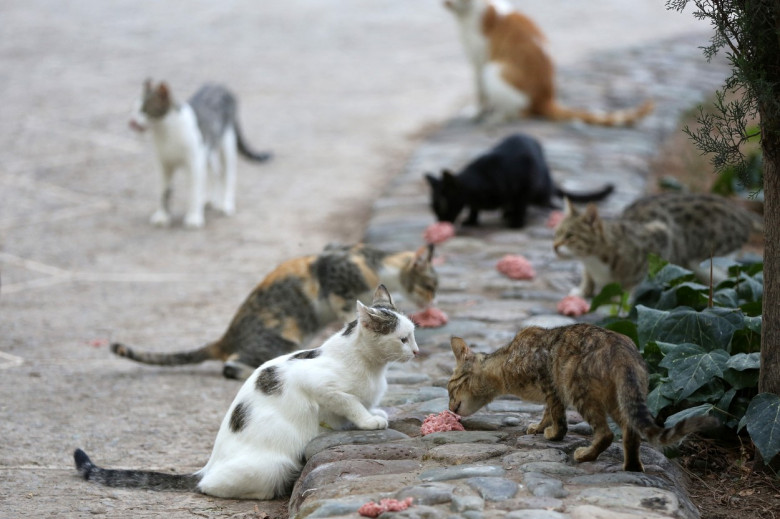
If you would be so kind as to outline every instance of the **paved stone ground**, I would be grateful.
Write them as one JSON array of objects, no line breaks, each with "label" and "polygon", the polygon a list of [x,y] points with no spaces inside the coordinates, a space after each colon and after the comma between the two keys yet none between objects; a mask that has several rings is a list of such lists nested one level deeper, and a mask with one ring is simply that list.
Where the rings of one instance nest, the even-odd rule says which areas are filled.
[{"label": "paved stone ground", "polygon": [[[389,431],[328,433],[314,440],[307,449],[308,462],[290,501],[290,514],[300,518],[347,516],[370,499],[415,497],[415,506],[392,517],[419,518],[449,517],[526,519],[589,518],[694,518],[700,515],[688,497],[677,468],[658,451],[642,446],[645,475],[622,472],[622,447],[616,442],[595,462],[576,464],[571,460],[573,450],[589,441],[590,428],[577,413],[569,412],[570,432],[561,443],[525,434],[526,426],[540,420],[542,407],[511,397],[501,398],[462,422],[468,431],[420,436],[420,425],[425,416],[448,408],[446,381],[455,366],[448,338],[457,334],[487,353],[508,342],[517,330],[531,324],[554,326],[575,321],[555,314],[555,305],[579,280],[578,262],[556,260],[551,245],[552,231],[545,226],[548,210],[534,210],[528,226],[520,231],[502,229],[497,214],[478,229],[463,229],[437,251],[444,262],[438,269],[442,282],[437,305],[450,315],[450,323],[439,329],[419,330],[416,334],[423,351],[421,360],[392,369],[388,378],[391,385],[383,403],[391,417]],[[606,213],[616,212],[644,191],[649,164],[662,140],[674,129],[680,114],[720,84],[726,71],[722,63],[706,64],[700,56],[695,39],[675,39],[629,51],[610,53],[564,72],[562,97],[570,105],[610,108],[629,105],[649,96],[657,102],[657,111],[633,129],[600,128],[529,121],[488,129],[458,118],[424,142],[383,198],[376,202],[366,241],[396,249],[418,244],[424,228],[434,220],[428,210],[421,174],[444,167],[457,168],[499,139],[519,130],[541,139],[556,180],[572,188],[594,187],[609,180],[617,185],[616,193],[601,205]],[[531,281],[511,281],[495,271],[495,263],[506,253],[525,255],[533,264],[537,277]],[[606,69],[620,79],[605,86],[589,71]]]},{"label": "paved stone ground", "polygon": [[[104,465],[189,471],[202,467],[237,384],[222,379],[215,363],[176,370],[142,367],[111,356],[104,346],[116,339],[162,351],[194,347],[219,335],[242,298],[279,260],[317,250],[331,240],[356,241],[364,234],[371,206],[420,139],[470,99],[471,78],[449,14],[436,1],[342,0],[337,4],[307,0],[272,2],[191,0],[182,2],[12,0],[0,3],[0,97],[4,101],[0,126],[0,493],[0,517],[129,517],[256,516],[255,509],[274,515],[286,514],[287,500],[258,503],[215,499],[203,496],[106,489],[79,481],[72,467],[72,450],[80,445]],[[155,198],[156,169],[149,142],[127,131],[128,110],[145,76],[169,79],[175,92],[185,98],[206,80],[222,80],[238,93],[243,129],[254,146],[274,150],[275,161],[256,167],[240,162],[238,214],[230,220],[211,213],[202,232],[152,229],[147,222]],[[528,6],[549,37],[557,63],[577,63],[590,53],[692,31],[692,24],[654,0],[560,1]],[[504,131],[483,131],[457,121],[423,147],[431,156],[416,155],[409,170],[417,183],[417,169],[457,163]],[[408,228],[404,205],[383,196],[386,222],[397,222],[387,247],[417,242],[424,215],[423,185],[399,180],[418,219]],[[453,278],[441,301],[448,310],[462,284],[461,302],[472,314],[452,312],[457,321],[481,323],[478,302],[509,306],[470,279]],[[606,55],[599,69],[565,73],[563,83],[589,76],[621,95],[620,71]],[[571,102],[598,103],[598,91],[586,95],[564,83],[564,93]],[[437,149],[436,141],[461,130],[468,146]],[[587,130],[581,142],[602,142],[618,133]],[[576,172],[577,151],[558,150],[555,161],[572,160],[570,172]],[[498,321],[491,346],[509,334],[510,323]],[[517,244],[499,234],[474,242]],[[690,100],[688,86],[679,86],[680,105]],[[629,101],[646,90],[627,87]],[[459,265],[453,256],[443,272]],[[370,232],[382,233],[380,220]],[[582,129],[563,127],[577,136]]]}]

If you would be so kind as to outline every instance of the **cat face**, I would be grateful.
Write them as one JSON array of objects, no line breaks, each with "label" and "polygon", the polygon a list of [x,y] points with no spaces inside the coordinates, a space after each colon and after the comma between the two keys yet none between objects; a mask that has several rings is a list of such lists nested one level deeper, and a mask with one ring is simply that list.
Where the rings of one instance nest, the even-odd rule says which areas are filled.
[{"label": "cat face", "polygon": [[461,338],[452,337],[451,346],[456,359],[456,367],[448,383],[449,403],[449,410],[462,416],[470,416],[492,400],[495,396],[494,392],[485,382],[485,375],[483,367],[484,355],[472,352]]},{"label": "cat face", "polygon": [[556,253],[559,257],[580,257],[594,255],[602,252],[601,248],[606,246],[603,239],[603,229],[601,219],[595,206],[591,204],[582,214],[576,210],[568,199],[565,199],[565,216],[556,228],[554,236],[553,246]]},{"label": "cat face", "polygon": [[432,261],[435,247],[431,244],[417,250],[411,264],[410,268],[403,273],[401,280],[405,290],[417,306],[424,307],[430,304],[434,299],[438,286],[438,276],[433,267]]},{"label": "cat face", "polygon": [[454,223],[456,219],[463,209],[466,203],[465,197],[462,189],[456,176],[447,170],[443,170],[441,179],[429,174],[425,177],[431,188],[431,208],[439,221],[442,221]]},{"label": "cat face", "polygon": [[369,308],[357,300],[357,325],[360,329],[359,333],[369,335],[368,340],[362,342],[369,345],[369,355],[376,361],[382,364],[390,362],[407,362],[420,352],[414,336],[414,324],[405,316],[397,312],[390,295],[385,286],[380,284],[375,292],[372,304]]},{"label": "cat face", "polygon": [[151,79],[147,79],[144,83],[141,97],[136,103],[129,124],[131,128],[136,131],[142,132],[146,130],[150,119],[158,119],[164,117],[170,109],[172,105],[172,101],[169,89],[166,83],[162,82],[154,87]]}]

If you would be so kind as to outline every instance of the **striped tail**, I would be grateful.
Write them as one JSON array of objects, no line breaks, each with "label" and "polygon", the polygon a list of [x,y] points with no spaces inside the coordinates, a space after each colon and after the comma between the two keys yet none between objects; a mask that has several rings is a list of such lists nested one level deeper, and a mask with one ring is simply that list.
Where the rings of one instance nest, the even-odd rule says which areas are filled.
[{"label": "striped tail", "polygon": [[159,491],[196,491],[201,477],[195,474],[178,475],[149,471],[104,469],[94,465],[86,453],[80,449],[75,449],[74,456],[76,468],[82,477],[86,480],[102,484],[111,487],[138,488]]},{"label": "striped tail", "polygon": [[565,120],[579,120],[587,124],[607,126],[630,126],[653,111],[655,104],[651,101],[647,101],[642,104],[634,108],[630,109],[617,110],[609,113],[595,113],[580,109],[573,109],[561,106],[554,102],[541,114],[554,120],[564,121]]},{"label": "striped tail", "polygon": [[221,340],[208,344],[198,349],[189,351],[172,353],[138,352],[123,344],[119,343],[113,343],[110,347],[111,352],[121,357],[124,357],[142,363],[156,365],[173,365],[196,364],[208,360],[225,360],[228,355],[223,352],[221,346]]},{"label": "striped tail", "polygon": [[269,152],[257,152],[250,147],[243,136],[237,119],[233,122],[237,140],[237,146],[239,153],[249,160],[257,162],[261,162],[269,160],[273,155]]}]

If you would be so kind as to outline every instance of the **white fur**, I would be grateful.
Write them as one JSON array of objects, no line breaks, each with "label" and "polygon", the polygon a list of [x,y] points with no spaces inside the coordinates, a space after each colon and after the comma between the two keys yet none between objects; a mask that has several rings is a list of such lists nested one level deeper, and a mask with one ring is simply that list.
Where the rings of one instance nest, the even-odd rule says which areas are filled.
[{"label": "white fur", "polygon": [[501,0],[448,0],[444,3],[454,14],[459,26],[461,39],[467,56],[473,67],[479,108],[477,118],[490,114],[486,122],[498,123],[515,118],[528,108],[530,101],[528,96],[503,78],[502,71],[502,64],[489,61],[489,42],[483,31],[483,18],[486,10],[491,4],[499,15],[503,16],[513,11],[510,4]]},{"label": "white fur", "polygon": [[[300,460],[307,443],[318,434],[321,421],[335,430],[351,426],[366,430],[383,429],[388,425],[386,412],[376,408],[386,389],[385,371],[389,362],[408,361],[419,351],[414,338],[414,324],[400,313],[395,331],[387,335],[377,335],[364,326],[375,310],[357,302],[358,324],[348,337],[341,331],[329,338],[319,349],[321,355],[312,359],[291,359],[292,353],[268,361],[257,369],[241,388],[223,420],[209,462],[198,473],[202,478],[197,488],[204,493],[225,498],[270,499],[285,492],[301,469]],[[284,389],[280,395],[267,395],[255,387],[262,370],[270,366],[276,366]],[[249,408],[245,427],[236,434],[230,430],[230,421],[233,410],[240,402]]]},{"label": "white fur", "polygon": [[199,130],[195,114],[191,107],[185,103],[169,110],[164,117],[157,119],[147,117],[140,111],[140,101],[131,118],[131,126],[142,131],[147,128],[151,130],[161,170],[158,208],[150,218],[151,224],[159,226],[167,226],[171,224],[170,202],[173,174],[178,169],[182,169],[188,173],[188,201],[184,224],[190,228],[203,228],[205,205],[210,203],[226,215],[232,215],[235,211],[236,168],[237,156],[237,137],[233,127],[228,127],[216,150],[207,147]]}]

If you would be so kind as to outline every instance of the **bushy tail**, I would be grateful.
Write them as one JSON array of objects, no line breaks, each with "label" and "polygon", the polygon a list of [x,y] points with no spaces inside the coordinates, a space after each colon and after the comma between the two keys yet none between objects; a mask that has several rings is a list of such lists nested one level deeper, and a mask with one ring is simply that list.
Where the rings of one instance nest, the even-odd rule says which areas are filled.
[{"label": "bushy tail", "polygon": [[709,416],[696,416],[682,420],[669,428],[664,428],[654,424],[642,432],[651,443],[661,445],[669,445],[680,441],[689,434],[717,427],[720,423],[716,418]]},{"label": "bushy tail", "polygon": [[572,202],[581,203],[599,201],[605,198],[614,191],[614,184],[606,184],[604,187],[598,190],[586,192],[571,192],[563,189],[558,186],[554,186],[556,196],[561,198],[566,197]]},{"label": "bushy tail", "polygon": [[225,360],[229,355],[222,350],[220,341],[216,341],[208,344],[198,349],[184,352],[170,353],[138,352],[123,344],[119,343],[115,343],[111,344],[110,349],[114,354],[142,363],[156,365],[179,365],[200,363],[207,360]]},{"label": "bushy tail", "polygon": [[179,475],[148,471],[105,469],[94,465],[86,453],[80,449],[76,449],[74,453],[75,467],[84,479],[112,487],[139,488],[160,491],[196,491],[201,477],[195,474]]},{"label": "bushy tail", "polygon": [[634,108],[619,110],[606,113],[595,113],[580,109],[575,109],[564,107],[554,102],[550,105],[543,115],[554,120],[579,120],[588,124],[608,126],[630,126],[653,111],[655,104],[651,101],[647,101]]},{"label": "bushy tail", "polygon": [[250,147],[244,138],[237,120],[235,120],[234,125],[237,141],[238,150],[243,156],[249,160],[257,162],[261,162],[269,160],[273,155],[269,152],[257,152]]}]

